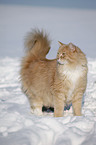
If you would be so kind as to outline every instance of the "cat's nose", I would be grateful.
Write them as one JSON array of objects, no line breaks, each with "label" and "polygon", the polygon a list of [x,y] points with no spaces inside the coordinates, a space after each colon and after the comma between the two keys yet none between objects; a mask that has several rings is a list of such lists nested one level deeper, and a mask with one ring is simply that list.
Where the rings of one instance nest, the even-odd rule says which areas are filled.
[{"label": "cat's nose", "polygon": [[60,56],[61,60],[63,57],[62,53]]}]

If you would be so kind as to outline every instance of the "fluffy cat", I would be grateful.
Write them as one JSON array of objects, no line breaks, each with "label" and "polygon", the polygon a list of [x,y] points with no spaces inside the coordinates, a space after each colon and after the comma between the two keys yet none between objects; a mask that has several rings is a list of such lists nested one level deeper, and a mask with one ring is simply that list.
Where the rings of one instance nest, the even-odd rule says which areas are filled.
[{"label": "fluffy cat", "polygon": [[57,117],[63,117],[64,107],[67,103],[68,104],[72,103],[73,110],[73,114],[77,116],[83,115],[81,114],[82,102],[82,97],[85,91],[87,82],[87,61],[84,53],[78,47],[71,43],[67,44],[67,45],[60,42],[59,41],[60,46],[58,51],[57,54],[57,58],[52,60],[50,60],[46,59],[46,56],[50,49],[50,40],[48,39],[48,35],[42,31],[37,30],[33,30],[33,31],[27,34],[25,41],[25,47],[27,48],[25,57],[23,57],[22,61],[20,74],[21,78],[22,86],[24,92],[27,96],[29,100],[31,108],[32,113],[34,113],[38,115],[42,115],[42,107],[45,106],[50,107],[54,107],[54,116]]}]

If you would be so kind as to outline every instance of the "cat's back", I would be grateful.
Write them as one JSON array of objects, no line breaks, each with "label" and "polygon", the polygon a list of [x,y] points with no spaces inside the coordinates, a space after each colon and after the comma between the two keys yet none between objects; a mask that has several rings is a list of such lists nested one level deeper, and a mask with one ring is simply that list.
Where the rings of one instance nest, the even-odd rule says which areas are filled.
[{"label": "cat's back", "polygon": [[45,73],[49,73],[50,75],[50,73],[55,71],[56,67],[56,59],[50,60],[46,59],[42,60],[37,60],[39,59],[32,61],[29,65],[29,71],[31,68],[32,73],[34,71],[37,73],[43,73],[41,74]]},{"label": "cat's back", "polygon": [[42,84],[42,82],[49,83],[47,82],[53,80],[52,77],[53,79],[56,69],[56,59],[50,60],[46,59],[42,60],[39,60],[35,58],[36,59],[28,59],[28,60],[25,58],[24,58],[22,67],[21,72],[21,78],[23,81],[24,82],[28,82],[27,85],[28,83],[30,87],[31,84],[38,84],[38,82]]}]

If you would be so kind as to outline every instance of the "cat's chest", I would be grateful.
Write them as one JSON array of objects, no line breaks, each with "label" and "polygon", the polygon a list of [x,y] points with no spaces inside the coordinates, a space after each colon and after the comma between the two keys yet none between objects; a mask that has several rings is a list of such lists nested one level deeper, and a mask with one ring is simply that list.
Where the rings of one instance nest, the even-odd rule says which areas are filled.
[{"label": "cat's chest", "polygon": [[78,67],[74,69],[70,69],[66,68],[62,71],[64,72],[62,72],[66,79],[66,82],[68,80],[71,84],[71,85],[75,86],[73,85],[76,85],[77,82],[82,75],[82,68]]},{"label": "cat's chest", "polygon": [[65,79],[65,85],[67,86],[67,90],[66,94],[67,98],[67,101],[71,101],[72,99],[72,95],[76,89],[76,87],[78,84],[79,82],[80,84],[80,77],[81,77],[83,73],[82,72],[82,68],[77,67],[76,69],[70,69],[66,68],[63,72]]}]

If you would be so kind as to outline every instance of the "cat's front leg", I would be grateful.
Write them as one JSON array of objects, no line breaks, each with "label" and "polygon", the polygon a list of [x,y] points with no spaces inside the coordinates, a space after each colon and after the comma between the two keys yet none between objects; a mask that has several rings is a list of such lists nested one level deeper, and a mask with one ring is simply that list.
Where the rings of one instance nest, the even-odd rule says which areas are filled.
[{"label": "cat's front leg", "polygon": [[56,97],[55,95],[54,100],[54,117],[63,117],[64,109],[64,99],[59,97]]},{"label": "cat's front leg", "polygon": [[81,116],[82,115],[81,111],[82,107],[82,96],[77,95],[78,96],[74,96],[76,97],[72,100],[73,114],[76,116]]}]

